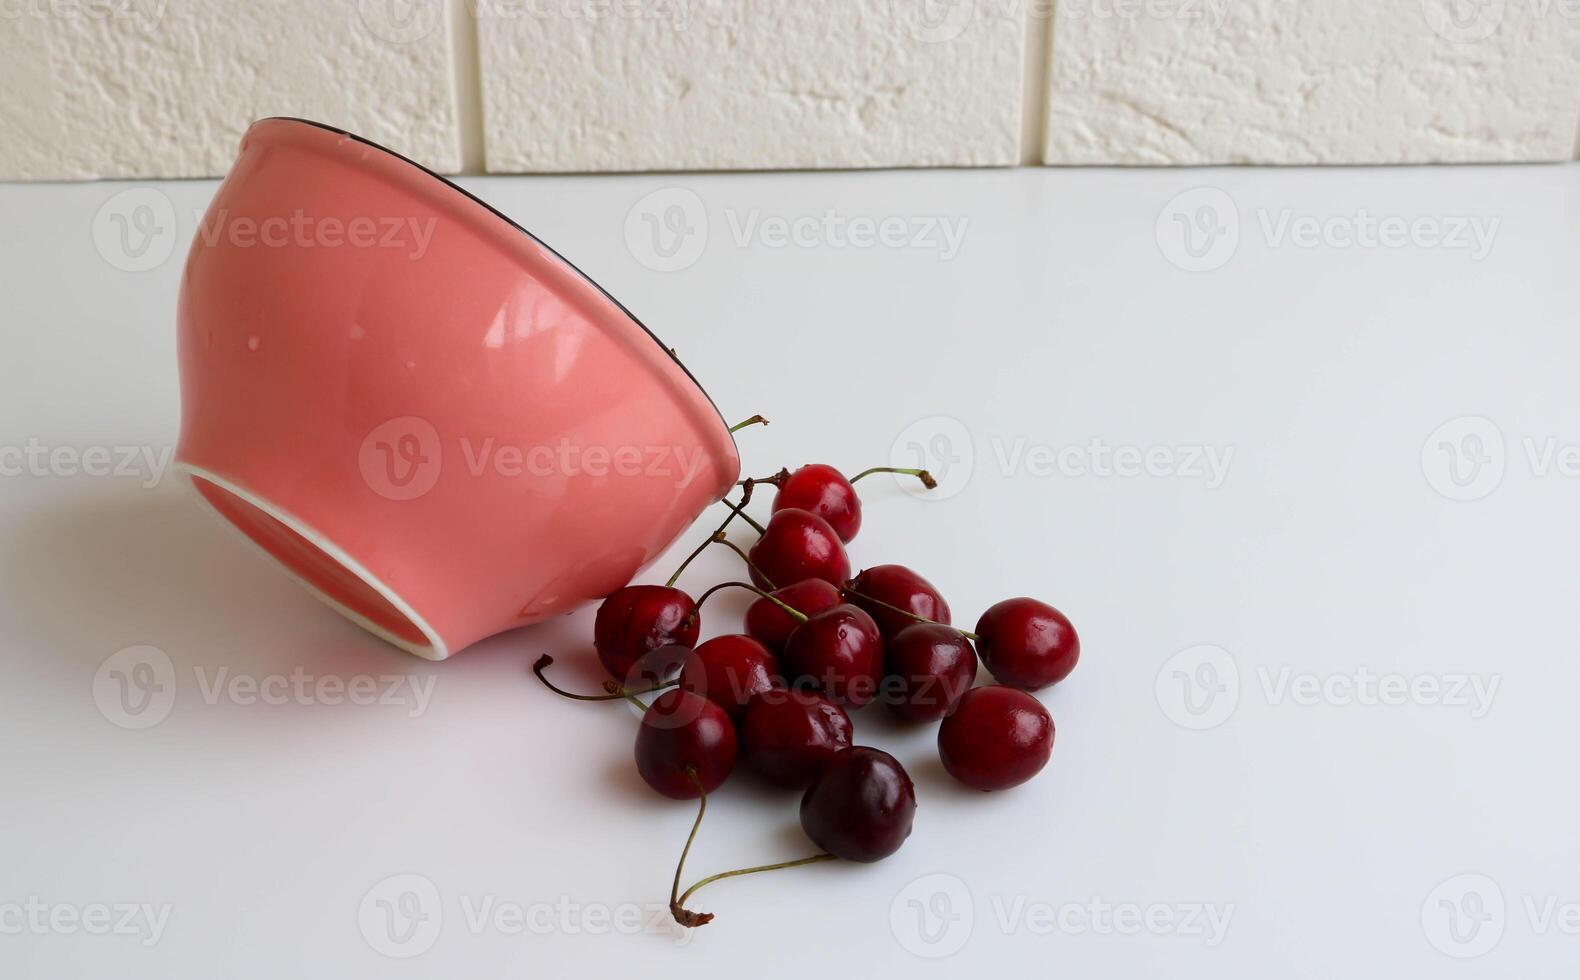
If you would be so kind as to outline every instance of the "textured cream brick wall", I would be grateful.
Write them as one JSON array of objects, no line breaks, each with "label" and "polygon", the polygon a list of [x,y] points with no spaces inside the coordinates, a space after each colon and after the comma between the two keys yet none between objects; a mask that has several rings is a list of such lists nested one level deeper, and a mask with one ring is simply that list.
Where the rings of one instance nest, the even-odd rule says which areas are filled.
[{"label": "textured cream brick wall", "polygon": [[1580,2],[1560,0],[1061,0],[1055,11],[1045,161],[1070,164],[1381,163],[1571,160],[1580,112]]},{"label": "textured cream brick wall", "polygon": [[1044,160],[1059,164],[1332,163],[1571,160],[1580,123],[1580,0],[0,0],[0,179],[209,176],[225,172],[245,125],[261,115],[300,115],[351,129],[444,172],[486,166],[496,172],[980,165]]},{"label": "textured cream brick wall", "polygon": [[460,168],[449,23],[441,5],[419,3],[403,18],[400,0],[279,0],[0,0],[0,179],[76,179],[102,177],[184,177],[222,174],[234,158],[240,134],[254,117],[296,114],[343,126],[447,171]]}]

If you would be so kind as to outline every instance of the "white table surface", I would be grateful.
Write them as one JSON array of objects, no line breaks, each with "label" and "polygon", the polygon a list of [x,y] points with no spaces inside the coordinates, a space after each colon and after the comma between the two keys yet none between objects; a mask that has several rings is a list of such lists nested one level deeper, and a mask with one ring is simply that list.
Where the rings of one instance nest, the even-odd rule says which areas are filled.
[{"label": "white table surface", "polygon": [[[764,412],[775,424],[740,435],[750,473],[813,460],[859,470],[919,442],[955,458],[938,503],[874,481],[853,561],[911,563],[939,584],[965,622],[1002,596],[1036,594],[1066,610],[1084,638],[1080,668],[1044,698],[1059,726],[1052,764],[1033,784],[988,797],[954,787],[937,762],[932,728],[906,729],[875,708],[856,715],[858,740],[891,749],[915,775],[921,803],[912,839],[874,866],[822,866],[716,884],[696,900],[719,919],[688,938],[637,910],[661,908],[693,807],[656,798],[633,773],[629,713],[556,701],[527,672],[539,652],[560,653],[566,682],[589,684],[590,611],[485,643],[439,665],[399,655],[321,606],[198,505],[175,476],[143,463],[92,476],[71,463],[128,447],[167,454],[179,416],[172,319],[181,259],[214,182],[0,186],[0,542],[0,775],[0,974],[9,977],[401,977],[1005,975],[1013,967],[1065,977],[1573,976],[1580,959],[1579,604],[1580,399],[1580,167],[1416,169],[918,172],[464,180],[585,268],[677,348],[730,418]],[[804,854],[795,799],[737,778],[715,797],[687,876]],[[117,651],[145,645],[165,653],[173,671],[168,717],[141,730],[105,691]],[[954,251],[937,234],[902,247],[839,245],[851,217],[966,230]],[[1361,244],[1346,231],[1384,217],[1492,231],[1490,249],[1414,224],[1413,244]],[[396,704],[323,703],[311,683],[362,676],[401,682]],[[1196,259],[1183,248],[1175,215],[1233,232]],[[281,704],[248,703],[246,684],[301,675],[310,685]],[[380,899],[426,914],[405,946],[391,940]],[[1151,473],[1115,473],[1103,461],[1153,449]],[[774,239],[774,217],[816,219],[796,243]],[[688,574],[696,587],[735,571],[720,553]],[[694,235],[652,245],[645,213]],[[729,632],[741,605],[722,602],[707,628]]]}]

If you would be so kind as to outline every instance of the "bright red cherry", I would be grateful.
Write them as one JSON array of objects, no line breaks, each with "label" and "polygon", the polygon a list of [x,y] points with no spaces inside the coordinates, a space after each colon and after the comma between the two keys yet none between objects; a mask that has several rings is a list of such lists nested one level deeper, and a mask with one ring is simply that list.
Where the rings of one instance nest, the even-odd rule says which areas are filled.
[{"label": "bright red cherry", "polygon": [[950,774],[965,785],[984,791],[1002,790],[1024,783],[1043,769],[1050,757],[1056,729],[1047,709],[1027,692],[1003,686],[989,686],[969,691],[940,726],[938,741],[942,764]]},{"label": "bright red cherry", "polygon": [[980,618],[976,627],[978,651],[985,666],[1001,684],[1028,690],[1037,690],[1059,682],[1071,673],[1079,660],[1080,646],[1078,636],[1070,621],[1054,607],[1034,599],[1021,597],[1005,600],[989,608]]},{"label": "bright red cherry", "polygon": [[[782,653],[789,638],[801,621],[793,618],[771,599],[757,598],[747,609],[745,616],[746,631],[775,653]],[[808,579],[773,591],[771,595],[787,605],[808,616],[840,604],[844,601],[838,588],[823,579]]]},{"label": "bright red cherry", "polygon": [[834,467],[823,464],[807,464],[787,475],[777,484],[778,488],[772,507],[773,512],[794,508],[806,510],[825,519],[845,543],[855,537],[861,526],[861,505],[854,486]]},{"label": "bright red cherry", "polygon": [[818,578],[840,587],[849,578],[850,566],[842,541],[827,522],[814,514],[800,509],[785,509],[773,514],[758,541],[747,553],[753,566],[751,573],[754,583],[765,589],[796,583],[812,578]]},{"label": "bright red cherry", "polygon": [[870,616],[856,606],[841,604],[813,615],[790,635],[783,657],[787,678],[794,686],[808,685],[822,692],[835,702],[860,707],[875,698],[883,671],[883,648],[880,635]]},{"label": "bright red cherry", "polygon": [[753,696],[782,684],[782,676],[778,658],[757,640],[747,635],[730,634],[712,638],[700,644],[684,659],[679,678],[679,688],[708,698],[722,707],[733,717],[738,716]]},{"label": "bright red cherry", "polygon": [[638,772],[651,787],[665,796],[682,800],[699,798],[698,781],[703,793],[710,793],[723,783],[733,769],[737,752],[737,739],[734,726],[726,712],[713,701],[688,691],[670,688],[654,700],[645,712],[636,738],[635,755]]},{"label": "bright red cherry", "polygon": [[846,860],[868,863],[877,861],[897,851],[911,833],[916,806],[914,785],[903,767],[889,754],[870,747],[854,747],[837,753],[827,761],[815,782],[805,791],[800,808],[800,821],[809,838],[826,852]]},{"label": "bright red cherry", "polygon": [[851,541],[860,530],[862,519],[861,503],[853,484],[869,474],[880,472],[916,475],[929,488],[936,488],[936,481],[924,470],[899,469],[880,467],[867,470],[848,480],[834,467],[823,464],[807,464],[792,472],[783,471],[767,481],[779,488],[772,507],[774,512],[794,508],[806,510],[825,519],[845,543]]},{"label": "bright red cherry", "polygon": [[[950,608],[936,588],[918,573],[903,565],[885,564],[865,569],[845,587],[846,600],[869,612],[886,640],[917,622],[915,617],[948,625],[951,621]],[[889,606],[906,610],[914,615],[909,617]]]},{"label": "bright red cherry", "polygon": [[654,585],[637,585],[622,588],[606,598],[597,610],[594,626],[594,646],[601,662],[612,678],[623,683],[631,674],[638,660],[650,651],[672,644],[688,648],[694,646],[700,627],[696,604],[688,594],[676,588]]},{"label": "bright red cherry", "polygon": [[804,690],[772,690],[758,695],[749,701],[739,723],[740,755],[746,765],[773,783],[790,789],[805,789],[834,754],[852,746],[852,724],[845,710],[821,694]]},{"label": "bright red cherry", "polygon": [[968,639],[953,627],[912,622],[885,643],[886,675],[883,686],[883,699],[899,717],[912,721],[933,721],[944,717],[971,688],[977,674],[977,658]]}]

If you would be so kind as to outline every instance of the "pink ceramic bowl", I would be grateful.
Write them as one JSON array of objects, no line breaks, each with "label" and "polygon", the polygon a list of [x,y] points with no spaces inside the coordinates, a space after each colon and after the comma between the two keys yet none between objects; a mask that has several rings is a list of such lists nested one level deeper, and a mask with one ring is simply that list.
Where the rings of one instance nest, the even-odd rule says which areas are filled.
[{"label": "pink ceramic bowl", "polygon": [[299,120],[267,118],[251,127],[199,230],[185,267],[178,310],[183,423],[176,459],[204,499],[332,607],[384,639],[421,657],[440,660],[486,636],[567,611],[625,584],[738,480],[739,461],[731,434],[707,396],[669,350],[624,308],[555,252],[479,200],[401,156],[339,130]]}]

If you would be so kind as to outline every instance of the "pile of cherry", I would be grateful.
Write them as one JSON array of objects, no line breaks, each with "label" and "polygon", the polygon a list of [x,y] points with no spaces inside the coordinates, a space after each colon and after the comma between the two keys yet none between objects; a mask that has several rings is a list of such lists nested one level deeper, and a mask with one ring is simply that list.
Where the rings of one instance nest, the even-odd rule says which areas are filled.
[{"label": "pile of cherry", "polygon": [[[935,587],[913,570],[893,563],[868,568],[853,577],[845,546],[861,528],[861,505],[853,483],[876,471],[906,474],[936,486],[926,471],[874,468],[848,480],[831,466],[813,464],[742,484],[742,495],[718,530],[691,554],[666,585],[630,585],[609,596],[596,612],[594,646],[611,678],[602,695],[571,694],[553,685],[543,672],[553,659],[544,655],[533,668],[544,684],[563,696],[586,701],[630,700],[643,712],[634,750],[638,772],[652,788],[673,799],[701,801],[676,872],[669,908],[683,926],[703,925],[714,917],[683,907],[695,890],[718,879],[836,859],[871,863],[893,854],[910,835],[917,802],[913,782],[899,762],[883,750],[854,744],[850,710],[879,700],[902,719],[919,723],[939,721],[938,744],[943,767],[957,780],[978,790],[1003,790],[1026,782],[1046,766],[1054,739],[1054,723],[1044,706],[1028,693],[1057,683],[1073,671],[1079,656],[1079,638],[1067,618],[1052,606],[1031,598],[1011,598],[990,606],[970,632],[951,625],[951,609]],[[728,778],[738,761],[779,787],[803,791],[799,822],[820,852],[808,858],[709,876],[681,893],[682,869],[706,809],[706,797]],[[743,557],[754,585],[726,581],[695,598],[673,585],[688,564],[711,543],[730,547]],[[702,604],[724,587],[752,590],[758,597],[745,612],[745,634],[719,635],[698,645]],[[776,487],[771,517],[765,527],[743,512],[755,486]],[[760,533],[758,541],[743,553],[725,534],[737,516]],[[974,688],[979,658],[1000,684]]]}]

